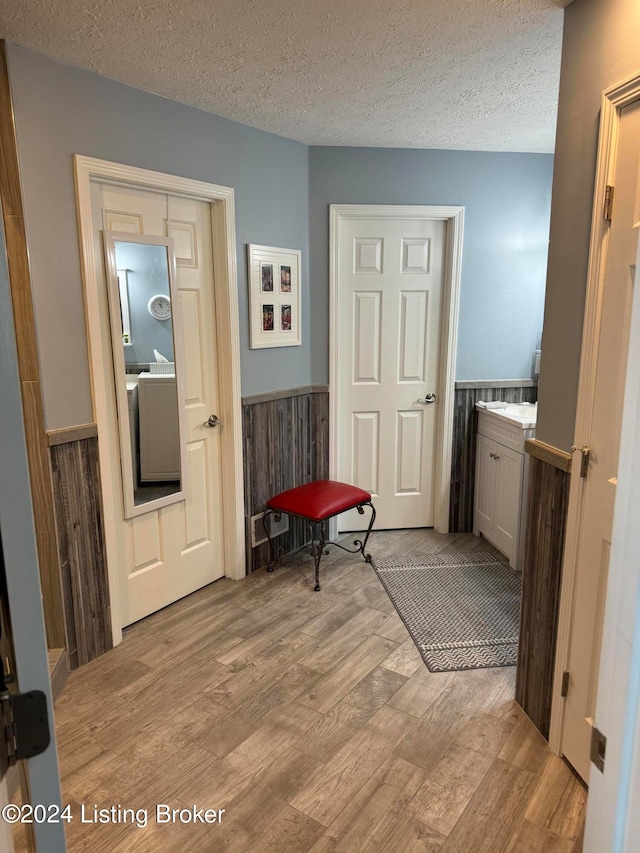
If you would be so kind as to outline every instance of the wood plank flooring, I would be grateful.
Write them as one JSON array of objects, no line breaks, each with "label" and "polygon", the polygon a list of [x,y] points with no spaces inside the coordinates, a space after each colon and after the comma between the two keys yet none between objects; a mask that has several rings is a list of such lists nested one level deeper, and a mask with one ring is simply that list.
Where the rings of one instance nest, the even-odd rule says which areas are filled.
[{"label": "wood plank flooring", "polygon": [[[333,853],[337,851],[426,851],[487,853],[553,851],[576,853],[581,850],[586,791],[563,761],[554,756],[514,700],[515,667],[433,674],[426,669],[373,570],[361,560],[334,549],[323,561],[323,592],[313,593],[312,559],[302,552],[270,575],[261,570],[242,581],[221,580],[126,630],[122,645],[70,674],[55,711],[64,800],[72,805],[74,820],[66,829],[70,853],[161,853],[165,851],[233,851]],[[491,549],[486,542],[467,534],[441,536],[430,531],[391,531],[372,535],[371,551],[376,555]],[[141,829],[130,823],[82,824],[79,804],[149,810],[149,824]],[[219,825],[155,823],[156,803],[182,808],[226,809]]]}]

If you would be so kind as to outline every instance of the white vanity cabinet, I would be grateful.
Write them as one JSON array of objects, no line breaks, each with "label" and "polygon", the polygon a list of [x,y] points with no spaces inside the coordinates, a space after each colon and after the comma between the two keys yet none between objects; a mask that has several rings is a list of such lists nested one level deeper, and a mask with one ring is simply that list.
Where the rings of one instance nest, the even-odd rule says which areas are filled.
[{"label": "white vanity cabinet", "polygon": [[535,435],[535,427],[530,419],[510,417],[506,410],[479,410],[476,455],[474,518],[474,534],[481,534],[507,557],[512,568],[521,569],[526,511],[526,493],[528,477],[528,457],[524,451],[524,442]]},{"label": "white vanity cabinet", "polygon": [[174,481],[180,479],[180,451],[176,380],[175,374],[157,375],[143,372],[138,377],[139,444],[140,462],[140,478],[141,482],[158,481]]}]

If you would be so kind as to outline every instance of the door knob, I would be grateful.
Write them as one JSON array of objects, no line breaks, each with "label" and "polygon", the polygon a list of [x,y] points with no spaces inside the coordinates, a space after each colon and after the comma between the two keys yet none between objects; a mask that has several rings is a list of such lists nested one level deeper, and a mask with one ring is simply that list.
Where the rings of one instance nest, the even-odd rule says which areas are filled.
[{"label": "door knob", "polygon": [[202,425],[208,427],[213,428],[217,426],[221,423],[217,415],[213,414],[208,417],[208,420]]},{"label": "door knob", "polygon": [[417,401],[419,403],[425,405],[433,403],[436,401],[436,395],[433,393],[427,393],[425,397]]}]

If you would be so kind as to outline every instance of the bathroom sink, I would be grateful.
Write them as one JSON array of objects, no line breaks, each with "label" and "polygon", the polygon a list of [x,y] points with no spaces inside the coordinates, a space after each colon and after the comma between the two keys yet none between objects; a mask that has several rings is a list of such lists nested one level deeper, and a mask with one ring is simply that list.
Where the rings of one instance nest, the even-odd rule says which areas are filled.
[{"label": "bathroom sink", "polygon": [[477,410],[501,421],[507,421],[518,426],[522,429],[533,429],[536,427],[537,413],[537,408],[536,404],[521,403],[517,404],[507,404],[506,408],[494,409],[486,409],[479,407]]}]

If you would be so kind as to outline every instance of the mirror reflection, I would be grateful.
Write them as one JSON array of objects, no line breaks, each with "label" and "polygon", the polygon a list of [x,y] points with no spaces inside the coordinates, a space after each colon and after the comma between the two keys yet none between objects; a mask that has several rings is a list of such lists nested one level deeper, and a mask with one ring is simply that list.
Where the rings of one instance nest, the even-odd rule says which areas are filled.
[{"label": "mirror reflection", "polygon": [[173,314],[172,259],[168,240],[142,235],[118,235],[105,233],[105,243],[110,270],[111,285],[109,290],[118,403],[126,516],[136,515],[182,498],[183,447],[176,365]]}]

